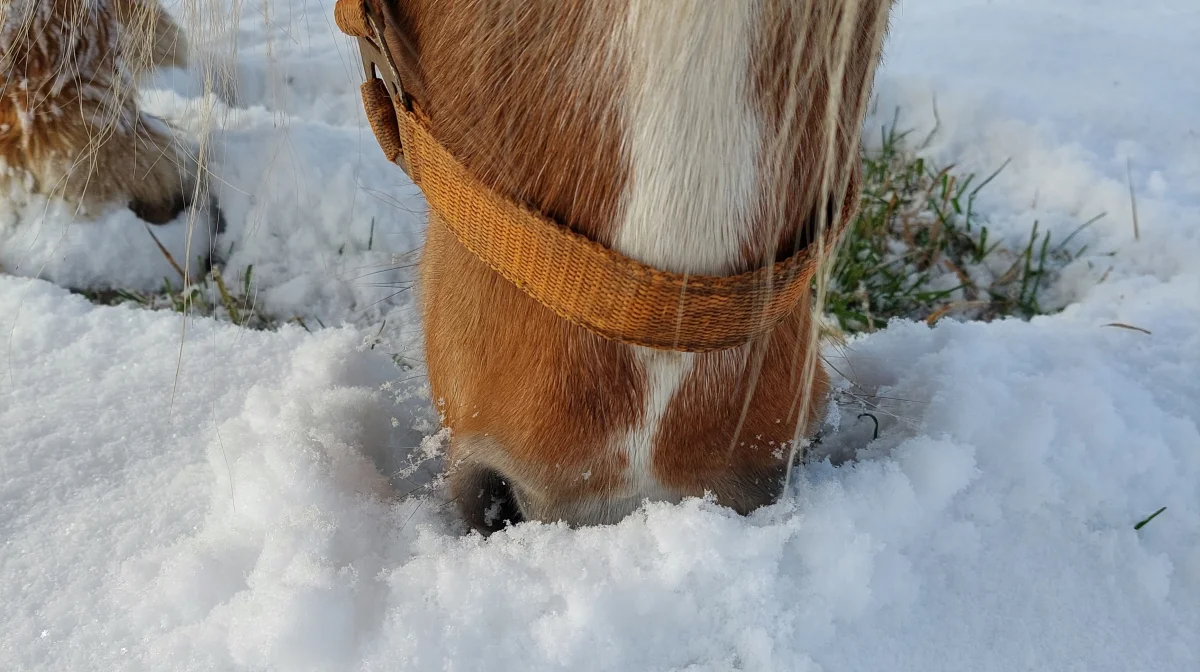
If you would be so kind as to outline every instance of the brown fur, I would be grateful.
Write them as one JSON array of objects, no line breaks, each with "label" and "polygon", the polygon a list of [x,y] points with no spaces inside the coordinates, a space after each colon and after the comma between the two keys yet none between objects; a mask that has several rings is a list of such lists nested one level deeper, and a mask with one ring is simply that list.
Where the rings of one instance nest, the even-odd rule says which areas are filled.
[{"label": "brown fur", "polygon": [[197,189],[198,172],[194,149],[164,121],[139,111],[136,88],[138,79],[157,67],[186,65],[188,48],[179,28],[154,0],[0,0],[0,59],[4,77],[0,85],[0,187],[10,192],[15,189],[64,198],[85,218],[96,216],[116,205],[128,205],[140,217],[156,224],[170,221],[191,201]]},{"label": "brown fur", "polygon": [[[554,504],[616,489],[624,462],[610,453],[583,448],[602,445],[612,428],[636,422],[641,412],[641,381],[629,351],[564,322],[492,272],[464,248],[432,215],[422,265],[422,288],[428,369],[436,397],[444,402],[445,422],[456,432],[450,457],[454,490],[471,520],[478,514],[477,483],[487,471],[499,472],[515,482],[526,507],[554,508]],[[612,92],[619,82],[576,79],[587,67],[565,68],[559,59],[605,52],[594,25],[611,19],[602,3],[530,3],[497,20],[515,22],[515,31],[499,33],[482,21],[489,16],[480,3],[462,2],[451,11],[426,10],[422,2],[405,3],[413,18],[407,29],[421,49],[421,63],[437,63],[423,72],[426,99],[417,101],[432,117],[434,134],[477,176],[496,190],[529,202],[597,240],[608,242],[623,178],[617,134],[604,132],[618,123]],[[522,35],[543,34],[550,29],[558,31],[559,42],[533,41],[521,49]],[[519,85],[508,78],[516,71],[538,86]],[[465,92],[488,91],[490,96],[461,95]],[[466,441],[472,436],[487,436],[487,441]],[[463,51],[463,43],[479,46]]]},{"label": "brown fur", "polygon": [[[449,457],[452,491],[468,521],[486,532],[500,524],[485,509],[498,503],[502,517],[583,522],[612,522],[636,505],[622,475],[627,465],[615,442],[642,423],[647,374],[631,348],[594,336],[559,319],[471,256],[432,214],[420,271],[428,370],[434,394],[453,433]],[[407,87],[432,120],[434,134],[486,185],[531,205],[601,243],[611,244],[629,168],[621,142],[622,62],[606,41],[626,11],[626,0],[571,2],[532,0],[522,2],[409,0],[386,3],[392,22],[416,52],[402,64]],[[844,0],[820,0],[814,14],[800,16],[800,3],[766,0],[762,19],[763,47],[746,75],[753,80],[773,151],[761,173],[767,185],[741,271],[814,243],[830,216],[843,217],[843,203],[855,200],[857,134],[889,4],[886,0],[866,0],[856,22],[835,124],[824,124],[832,81],[824,70]],[[815,360],[815,330],[807,301],[766,339],[731,351],[698,356],[669,407],[653,443],[652,473],[673,499],[710,493],[743,514],[778,497],[792,438],[821,414],[827,381],[822,369],[801,365]]]}]

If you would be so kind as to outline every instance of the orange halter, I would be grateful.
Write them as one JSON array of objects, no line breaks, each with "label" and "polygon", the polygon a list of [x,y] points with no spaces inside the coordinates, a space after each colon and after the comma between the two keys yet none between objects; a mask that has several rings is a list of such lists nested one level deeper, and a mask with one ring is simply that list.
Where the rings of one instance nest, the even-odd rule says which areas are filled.
[{"label": "orange halter", "polygon": [[[360,87],[369,123],[387,158],[401,167],[422,190],[437,218],[476,257],[557,316],[609,340],[664,350],[704,352],[734,348],[766,334],[795,310],[809,287],[819,261],[814,244],[769,267],[731,276],[703,276],[664,272],[628,258],[479,183],[431,133],[427,119],[404,92],[396,63],[384,46],[382,18],[373,13],[368,0],[337,0],[334,17],[341,31],[358,39],[368,80]],[[844,227],[829,227],[832,242]]]}]

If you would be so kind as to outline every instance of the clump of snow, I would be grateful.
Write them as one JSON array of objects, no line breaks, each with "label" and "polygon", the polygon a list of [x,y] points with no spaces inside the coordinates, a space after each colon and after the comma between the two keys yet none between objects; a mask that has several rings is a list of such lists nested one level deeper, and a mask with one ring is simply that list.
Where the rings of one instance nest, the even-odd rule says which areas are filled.
[{"label": "clump of snow", "polygon": [[[214,137],[234,259],[254,264],[274,305],[359,324],[310,332],[288,324],[269,334],[166,312],[95,306],[41,279],[0,277],[0,669],[575,670],[1061,669],[1189,671],[1200,667],[1200,375],[1200,216],[1185,153],[1158,152],[1151,140],[1187,136],[1184,110],[1157,110],[1144,137],[1136,119],[1100,106],[1093,130],[1076,129],[1073,80],[1056,78],[1035,93],[1012,93],[999,65],[1029,54],[1023,25],[1058,39],[1054,62],[1101,68],[1085,56],[1125,61],[1128,49],[1094,53],[1090,37],[1069,38],[1078,21],[1104,21],[1128,45],[1171,44],[1194,27],[1170,2],[1132,22],[1115,1],[1092,3],[1085,18],[1068,3],[994,3],[912,0],[901,3],[880,84],[878,123],[900,102],[913,127],[932,127],[931,88],[906,76],[942,47],[911,35],[957,35],[954,20],[981,21],[992,52],[972,52],[973,69],[938,71],[939,140],[924,151],[983,175],[1014,159],[980,198],[997,235],[1026,236],[1033,218],[1063,235],[1100,210],[1110,213],[1085,233],[1092,252],[1058,283],[1072,303],[1054,316],[980,323],[902,321],[827,352],[843,399],[818,450],[853,461],[816,461],[797,473],[794,490],[780,503],[743,518],[706,500],[648,505],[617,525],[571,530],[561,525],[524,524],[484,539],[467,533],[434,477],[441,441],[415,354],[396,365],[380,317],[412,336],[420,326],[406,302],[372,315],[373,290],[349,273],[420,244],[421,201],[397,170],[382,160],[360,116],[349,116],[356,83],[307,66],[343,54],[325,7],[277,2],[276,24],[247,12],[236,70],[249,81],[234,105],[201,99],[184,84],[147,94],[152,105],[192,124],[205,109],[229,111]],[[1121,142],[1148,142],[1157,170],[1134,164],[1141,238],[1133,239]],[[266,35],[286,27],[294,39],[279,60],[295,81],[267,69]],[[131,253],[100,248],[92,279],[117,272]],[[1197,94],[1196,81],[1171,80],[1178,94],[1141,98],[1165,106]],[[1022,94],[1045,98],[1045,119],[1020,104]],[[1133,526],[1163,506],[1167,510],[1138,531]]]}]

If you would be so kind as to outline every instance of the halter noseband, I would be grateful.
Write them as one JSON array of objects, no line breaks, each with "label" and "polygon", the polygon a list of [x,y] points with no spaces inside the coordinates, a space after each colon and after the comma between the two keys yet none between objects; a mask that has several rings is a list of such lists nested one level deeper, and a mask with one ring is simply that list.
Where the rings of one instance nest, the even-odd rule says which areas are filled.
[{"label": "halter noseband", "polygon": [[[399,165],[423,192],[437,220],[474,256],[560,318],[609,340],[662,350],[706,352],[735,348],[769,333],[783,320],[796,311],[808,288],[819,263],[814,244],[773,265],[733,276],[705,276],[672,273],[656,269],[613,251],[528,207],[483,185],[432,135],[429,120],[401,84],[400,70],[384,38],[386,19],[376,9],[372,0],[337,0],[335,18],[340,31],[358,39],[366,76],[361,92],[368,120],[387,159]],[[835,226],[827,234],[834,240],[843,227]]]}]

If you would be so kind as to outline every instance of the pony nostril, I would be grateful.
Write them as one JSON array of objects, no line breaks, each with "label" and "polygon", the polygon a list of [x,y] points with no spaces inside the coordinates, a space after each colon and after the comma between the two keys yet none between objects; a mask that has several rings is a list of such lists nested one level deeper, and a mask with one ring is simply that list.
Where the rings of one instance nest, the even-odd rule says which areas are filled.
[{"label": "pony nostril", "polygon": [[472,527],[486,535],[522,521],[523,517],[512,482],[497,471],[482,468],[473,471],[457,488],[459,492],[458,503],[463,516]]},{"label": "pony nostril", "polygon": [[158,202],[151,202],[138,199],[134,199],[128,203],[129,209],[138,217],[149,224],[161,226],[171,222],[190,205],[190,200],[186,194],[178,193]]}]

